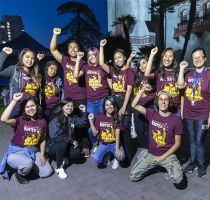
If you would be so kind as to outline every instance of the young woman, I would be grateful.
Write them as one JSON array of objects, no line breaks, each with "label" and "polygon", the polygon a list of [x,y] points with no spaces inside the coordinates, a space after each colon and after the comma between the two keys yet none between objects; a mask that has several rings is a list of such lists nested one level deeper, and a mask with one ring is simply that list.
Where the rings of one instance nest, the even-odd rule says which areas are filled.
[{"label": "young woman", "polygon": [[106,45],[107,41],[106,39],[100,41],[100,64],[105,71],[109,74],[110,74],[112,81],[112,94],[119,108],[119,115],[123,120],[124,130],[122,136],[123,143],[128,163],[130,163],[134,154],[133,151],[132,139],[130,133],[130,116],[131,114],[130,109],[130,105],[129,101],[132,92],[135,75],[132,69],[127,65],[126,60],[126,56],[125,52],[121,49],[117,49],[114,53],[114,67],[109,67],[108,65],[104,64],[104,46]]},{"label": "young woman", "polygon": [[[104,112],[103,111],[103,107],[104,99],[108,94],[108,88],[107,77],[108,75],[102,68],[99,64],[99,52],[97,48],[93,47],[88,50],[87,57],[87,64],[82,67],[80,71],[79,68],[79,64],[81,59],[84,55],[84,53],[82,52],[78,52],[77,55],[77,59],[74,72],[74,77],[77,78],[82,76],[85,75],[86,84],[87,102],[87,112],[89,113],[93,113],[95,117],[96,116],[100,113]],[[96,151],[97,147],[98,141],[97,137],[93,135],[93,134],[90,128],[89,131],[89,136],[94,147],[93,148],[93,153]]]},{"label": "young woman", "polygon": [[186,166],[185,171],[191,173],[198,167],[197,175],[200,177],[204,176],[206,174],[205,159],[205,150],[204,146],[206,133],[209,127],[210,123],[210,94],[209,96],[210,90],[210,70],[206,66],[207,57],[204,49],[200,48],[196,48],[192,53],[192,58],[195,69],[191,70],[185,74],[184,78],[184,71],[188,64],[186,61],[180,62],[180,71],[178,80],[178,84],[181,88],[185,87],[184,98],[183,117],[185,120],[187,127],[190,140],[190,163]]},{"label": "young woman", "polygon": [[64,157],[67,157],[69,161],[73,159],[78,159],[81,155],[81,151],[76,140],[74,138],[74,129],[80,127],[86,127],[88,123],[87,117],[86,114],[86,109],[84,105],[80,105],[80,109],[82,112],[82,116],[81,118],[76,115],[73,113],[74,109],[74,107],[73,100],[69,98],[64,98],[60,103],[54,114],[55,114],[49,124],[49,137],[47,140],[47,145],[46,150],[51,158],[55,157],[56,163],[57,163],[56,174],[57,172],[59,178],[63,179],[67,178],[67,175],[64,170],[63,165]]},{"label": "young woman", "polygon": [[41,104],[43,109],[45,112],[45,116],[48,120],[49,121],[51,116],[54,109],[59,103],[62,97],[62,80],[58,77],[57,73],[58,67],[57,63],[54,61],[48,61],[44,69],[44,76],[42,80],[42,100]]},{"label": "young woman", "polygon": [[174,154],[179,147],[181,142],[182,126],[181,118],[170,112],[170,109],[172,105],[172,101],[171,97],[169,93],[165,91],[161,91],[157,94],[157,98],[155,103],[158,109],[158,111],[138,105],[137,104],[139,100],[145,91],[151,89],[146,84],[139,92],[135,98],[132,103],[132,107],[142,114],[148,119],[149,123],[149,147],[148,151],[145,151],[143,156],[141,156],[137,162],[133,167],[131,171],[130,178],[131,181],[137,181],[143,178],[146,173],[151,169],[159,165],[165,168],[169,174],[170,178],[174,184],[181,184],[183,177],[183,172],[180,163],[175,154]]},{"label": "young woman", "polygon": [[[144,92],[138,103],[146,108],[150,108],[153,107],[153,102],[155,98],[155,84],[154,80],[144,76],[145,71],[147,66],[148,60],[149,59],[145,56],[142,56],[138,61],[137,66],[136,79],[134,83],[133,93],[134,97],[138,94],[139,90],[146,85],[150,85],[151,89],[152,90],[146,91]],[[134,123],[135,131],[137,134],[140,146],[140,147],[148,149],[148,122],[141,113],[140,113],[134,109],[133,110]]]},{"label": "young woman", "polygon": [[179,69],[178,68],[174,50],[171,48],[167,48],[162,52],[161,56],[161,60],[159,68],[153,73],[151,73],[153,60],[158,51],[158,47],[156,47],[152,49],[144,75],[149,78],[152,79],[154,78],[157,86],[156,91],[157,93],[162,90],[168,91],[172,97],[173,101],[174,107],[172,111],[173,112],[180,116],[180,112],[181,96],[180,92],[177,86],[178,71]]},{"label": "young woman", "polygon": [[[25,48],[20,52],[19,57],[19,62],[15,65],[10,66],[2,70],[3,64],[7,57],[7,56],[11,54],[13,50],[10,48],[7,47],[3,48],[0,54],[0,77],[10,78],[9,84],[8,93],[6,96],[8,97],[8,102],[11,102],[14,94],[18,92],[23,92],[23,96],[20,101],[22,101],[26,99],[30,96],[34,96],[38,99],[40,88],[41,81],[41,77],[37,63],[37,60],[35,52],[30,49]],[[12,116],[18,114],[19,108],[21,102],[17,102],[16,106],[13,110]]]},{"label": "young woman", "polygon": [[[64,76],[64,98],[68,97],[73,99],[74,100],[75,112],[76,112],[80,113],[79,108],[80,105],[86,105],[87,101],[86,98],[86,94],[85,81],[84,77],[76,78],[74,76],[74,71],[77,58],[77,53],[80,49],[78,42],[74,40],[70,40],[68,43],[68,56],[64,56],[66,55],[60,53],[57,48],[57,38],[61,33],[61,29],[59,28],[54,28],[53,33],[53,34],[50,45],[50,50],[55,59],[62,65]],[[83,148],[83,152],[87,158],[89,154],[90,143],[88,139],[88,130],[86,129],[80,129],[78,130],[74,130],[78,133],[76,134],[78,139],[82,144]],[[82,60],[81,58],[79,65],[79,70],[85,63],[83,59]]]},{"label": "young woman", "polygon": [[95,136],[98,135],[100,141],[99,146],[96,151],[93,157],[94,161],[98,164],[101,164],[105,162],[105,157],[108,153],[112,153],[115,159],[114,159],[112,167],[113,169],[117,169],[119,166],[119,161],[123,160],[124,158],[124,151],[122,147],[120,147],[120,120],[118,116],[118,111],[117,106],[113,98],[109,96],[110,97],[106,97],[104,102],[103,109],[103,113],[100,114],[96,116],[95,124],[94,121],[93,123],[94,117],[93,113],[90,113],[88,117],[92,131]]},{"label": "young woman", "polygon": [[47,126],[46,122],[42,117],[41,107],[39,106],[35,97],[29,97],[21,102],[21,116],[14,118],[10,118],[11,113],[15,106],[17,102],[23,98],[23,93],[15,93],[13,99],[3,113],[0,120],[15,128],[15,132],[7,151],[5,154],[0,166],[0,173],[2,173],[5,178],[8,178],[7,169],[7,164],[11,167],[16,170],[16,177],[18,181],[22,184],[28,183],[29,181],[26,177],[30,172],[33,168],[40,177],[46,177],[52,174],[52,169],[49,163],[45,158],[45,148],[46,142],[45,138],[46,136]]}]

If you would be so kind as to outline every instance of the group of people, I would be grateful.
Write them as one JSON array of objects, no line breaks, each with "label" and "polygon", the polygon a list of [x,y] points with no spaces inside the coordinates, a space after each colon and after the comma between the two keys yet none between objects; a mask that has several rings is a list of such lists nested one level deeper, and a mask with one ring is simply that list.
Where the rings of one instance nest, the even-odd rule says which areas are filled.
[{"label": "group of people", "polygon": [[[139,161],[131,168],[130,181],[140,181],[148,171],[157,166],[165,168],[170,178],[174,184],[181,184],[184,180],[183,170],[175,153],[181,145],[181,137],[183,133],[183,120],[186,124],[190,142],[190,161],[184,171],[191,174],[196,168],[199,177],[206,175],[204,141],[205,143],[205,133],[209,127],[210,123],[209,113],[210,109],[210,71],[206,66],[207,57],[204,49],[198,48],[192,52],[192,59],[194,68],[186,73],[187,61],[182,61],[178,66],[174,50],[170,48],[165,49],[162,53],[159,67],[154,65],[154,58],[158,51],[157,47],[152,49],[149,58],[145,56],[140,57],[137,68],[131,68],[131,61],[137,55],[133,50],[127,60],[124,49],[116,49],[113,56],[113,66],[108,66],[104,60],[104,49],[107,39],[100,40],[100,50],[95,47],[88,48],[86,61],[77,41],[71,40],[68,44],[68,57],[57,50],[57,38],[61,33],[61,28],[54,28],[50,48],[51,53],[57,62],[51,61],[46,64],[44,72],[40,73],[37,57],[34,51],[29,49],[23,49],[19,56],[19,61],[16,65],[7,67],[2,70],[5,59],[12,53],[12,49],[8,47],[3,48],[0,54],[0,76],[10,78],[7,96],[8,104],[0,119],[14,128],[14,135],[0,165],[0,173],[8,179],[8,171],[11,167],[15,172],[17,180],[21,183],[29,183],[27,176],[32,169],[41,177],[46,177],[51,175],[53,171],[49,161],[54,159],[57,165],[55,171],[62,180],[68,177],[63,167],[82,156],[88,158],[91,152],[94,162],[101,168],[107,167],[112,159],[112,169],[117,169],[120,163],[126,163],[130,164],[135,154],[134,143],[131,132],[136,132],[139,147],[143,149],[137,157]],[[58,66],[62,66],[64,85],[58,75]]]}]

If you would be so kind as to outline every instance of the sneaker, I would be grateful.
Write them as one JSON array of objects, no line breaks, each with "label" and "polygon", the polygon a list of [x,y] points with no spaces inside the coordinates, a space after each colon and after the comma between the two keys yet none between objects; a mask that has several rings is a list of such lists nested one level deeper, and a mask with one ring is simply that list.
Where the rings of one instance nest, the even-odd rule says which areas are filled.
[{"label": "sneaker", "polygon": [[112,169],[117,169],[119,166],[119,161],[115,159],[113,160]]},{"label": "sneaker", "polygon": [[87,158],[90,156],[90,152],[89,148],[84,148],[83,151],[84,157]]},{"label": "sneaker", "polygon": [[199,165],[198,167],[197,176],[200,177],[204,177],[202,176],[206,175],[206,167],[202,165]]},{"label": "sneaker", "polygon": [[184,171],[187,173],[192,173],[193,171],[197,169],[197,164],[195,162],[191,162],[185,167]]},{"label": "sneaker", "polygon": [[98,148],[98,146],[93,146],[92,153],[91,151],[91,156],[94,156],[95,153]]},{"label": "sneaker", "polygon": [[60,179],[64,179],[67,178],[68,175],[66,174],[62,166],[61,167],[55,170],[58,175],[58,176]]},{"label": "sneaker", "polygon": [[25,184],[29,183],[29,180],[24,176],[23,176],[16,172],[15,174],[17,181],[21,184]]}]

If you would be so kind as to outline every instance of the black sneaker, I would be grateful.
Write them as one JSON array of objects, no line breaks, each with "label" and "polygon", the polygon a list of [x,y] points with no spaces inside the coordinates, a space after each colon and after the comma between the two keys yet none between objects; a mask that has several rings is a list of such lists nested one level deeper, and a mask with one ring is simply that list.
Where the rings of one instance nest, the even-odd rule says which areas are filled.
[{"label": "black sneaker", "polygon": [[197,164],[195,162],[191,162],[185,167],[184,171],[187,173],[191,173],[197,168]]},{"label": "black sneaker", "polygon": [[25,184],[29,183],[29,181],[26,177],[21,175],[16,172],[15,174],[17,181],[21,184]]},{"label": "black sneaker", "polygon": [[206,175],[206,167],[202,165],[199,165],[198,167],[197,176],[200,177],[204,177],[202,176]]}]

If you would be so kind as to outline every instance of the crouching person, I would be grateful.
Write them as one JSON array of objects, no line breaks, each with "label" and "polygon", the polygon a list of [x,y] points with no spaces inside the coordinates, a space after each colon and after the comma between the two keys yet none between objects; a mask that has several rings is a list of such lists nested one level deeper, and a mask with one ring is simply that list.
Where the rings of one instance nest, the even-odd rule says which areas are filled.
[{"label": "crouching person", "polygon": [[174,114],[169,111],[172,105],[172,101],[171,97],[169,93],[165,91],[160,91],[157,95],[155,102],[155,107],[156,105],[158,111],[151,109],[147,108],[147,109],[142,106],[137,104],[142,95],[146,91],[150,88],[146,85],[140,90],[138,94],[135,98],[132,103],[132,107],[134,108],[142,114],[148,119],[149,123],[149,147],[148,151],[145,151],[143,156],[139,157],[137,163],[133,167],[130,174],[130,181],[136,181],[141,180],[148,171],[157,166],[160,166],[166,169],[170,177],[171,181],[175,184],[181,184],[183,177],[183,171],[179,161],[174,153],[179,148],[181,141],[181,135],[183,130],[181,119]]},{"label": "crouching person", "polygon": [[23,93],[17,93],[13,95],[13,99],[3,113],[0,120],[13,127],[14,127],[15,132],[7,151],[4,156],[2,161],[0,165],[0,172],[4,178],[9,178],[7,171],[8,167],[12,168],[16,171],[15,174],[17,179],[19,183],[24,184],[30,182],[26,176],[30,173],[32,169],[41,177],[47,177],[51,175],[53,171],[49,163],[45,158],[46,133],[47,127],[46,121],[42,117],[42,113],[41,108],[38,103],[35,97],[31,97],[21,102],[21,115],[16,118],[9,118],[17,102],[20,101],[23,96]]}]

